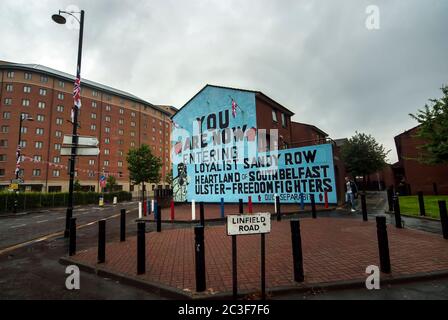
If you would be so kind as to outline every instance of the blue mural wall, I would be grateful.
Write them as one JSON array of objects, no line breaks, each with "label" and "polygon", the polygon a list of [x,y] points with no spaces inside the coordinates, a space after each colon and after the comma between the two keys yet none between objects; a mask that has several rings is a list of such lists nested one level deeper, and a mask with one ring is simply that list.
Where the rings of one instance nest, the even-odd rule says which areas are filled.
[{"label": "blue mural wall", "polygon": [[302,195],[305,202],[310,202],[310,195],[314,193],[317,204],[323,202],[325,192],[330,203],[337,203],[335,184],[332,145],[319,145],[301,148],[282,150],[270,150],[260,149],[260,142],[263,138],[256,126],[255,93],[232,89],[207,86],[190,101],[173,117],[172,148],[174,200],[180,202],[202,201],[207,202],[220,202],[222,197],[227,202],[236,202],[240,199],[246,200],[250,195],[254,203],[269,203],[274,201],[274,195],[278,194],[283,203],[299,203]]}]

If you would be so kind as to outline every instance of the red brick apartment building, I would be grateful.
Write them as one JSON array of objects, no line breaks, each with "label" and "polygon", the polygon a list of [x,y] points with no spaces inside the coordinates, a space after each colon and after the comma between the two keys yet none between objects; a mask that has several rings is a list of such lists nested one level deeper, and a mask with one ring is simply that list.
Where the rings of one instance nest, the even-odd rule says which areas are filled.
[{"label": "red brick apartment building", "polygon": [[426,142],[416,136],[419,126],[417,126],[398,135],[394,138],[398,156],[398,162],[391,166],[393,177],[393,184],[400,193],[415,194],[420,191],[427,195],[436,194],[448,194],[448,165],[428,165],[418,161],[423,151],[420,147]]},{"label": "red brick apartment building", "polygon": [[[18,143],[19,129],[19,120],[22,113],[33,118],[33,121],[24,121],[22,129],[22,164],[24,184],[26,190],[55,192],[68,190],[69,177],[67,168],[69,157],[59,155],[64,135],[71,135],[72,125],[70,121],[70,113],[73,103],[72,96],[74,77],[70,75],[44,66],[28,64],[17,64],[0,60],[0,188],[8,186],[15,177],[16,148]],[[171,116],[177,110],[170,106],[157,106],[128,93],[94,82],[82,79],[82,105],[79,116],[80,127],[78,131],[79,135],[96,137],[99,141],[100,155],[95,157],[78,157],[76,177],[84,188],[99,191],[99,176],[103,173],[115,176],[120,189],[138,192],[130,184],[126,160],[126,155],[129,149],[145,144],[151,146],[154,154],[162,159],[162,185],[167,173],[171,170],[170,149]]]}]

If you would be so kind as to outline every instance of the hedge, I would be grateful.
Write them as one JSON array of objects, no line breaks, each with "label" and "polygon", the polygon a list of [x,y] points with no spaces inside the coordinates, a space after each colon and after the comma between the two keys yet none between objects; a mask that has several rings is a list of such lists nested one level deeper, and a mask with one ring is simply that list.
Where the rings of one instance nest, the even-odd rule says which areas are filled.
[{"label": "hedge", "polygon": [[[20,192],[17,194],[18,206],[18,211],[23,211],[31,209],[58,207],[66,207],[68,204],[68,192],[62,193],[51,193],[29,192]],[[98,204],[101,193],[91,192],[74,192],[74,206],[79,205]],[[12,192],[0,192],[0,213],[11,212],[13,211],[15,197],[17,196]],[[118,191],[120,192],[104,193],[104,202],[112,202],[114,197],[117,197],[118,202],[127,201],[132,200],[132,194],[124,191]]]}]

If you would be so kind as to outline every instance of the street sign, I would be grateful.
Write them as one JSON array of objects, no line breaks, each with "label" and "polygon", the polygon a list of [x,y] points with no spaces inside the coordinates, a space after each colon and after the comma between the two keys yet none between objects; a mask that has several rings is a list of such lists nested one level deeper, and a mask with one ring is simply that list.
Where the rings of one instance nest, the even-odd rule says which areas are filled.
[{"label": "street sign", "polygon": [[234,215],[227,216],[227,236],[241,235],[262,234],[270,233],[271,229],[271,213],[258,213],[256,214]]},{"label": "street sign", "polygon": [[[78,146],[85,147],[83,146],[93,147],[97,147],[99,144],[98,138],[94,137],[79,136],[78,139]],[[73,136],[69,135],[65,135],[63,140],[63,144],[66,145],[71,145],[73,144],[72,140]]]},{"label": "street sign", "polygon": [[11,180],[11,184],[23,184],[24,182],[24,180],[19,178],[20,179],[15,179]]},{"label": "street sign", "polygon": [[9,185],[9,190],[18,190],[19,188],[19,186],[20,185],[16,184],[13,183]]},{"label": "street sign", "polygon": [[[76,155],[79,156],[98,156],[100,152],[100,149],[98,148],[89,148],[79,147],[78,146]],[[61,156],[71,156],[71,147],[62,147],[61,150]]]}]

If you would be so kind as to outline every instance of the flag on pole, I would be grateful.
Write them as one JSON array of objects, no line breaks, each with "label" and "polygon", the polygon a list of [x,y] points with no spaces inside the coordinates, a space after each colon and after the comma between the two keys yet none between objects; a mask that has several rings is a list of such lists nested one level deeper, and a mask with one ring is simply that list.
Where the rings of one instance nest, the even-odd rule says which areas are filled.
[{"label": "flag on pole", "polygon": [[74,117],[75,107],[79,109],[80,107],[81,109],[81,82],[79,77],[77,77],[74,83],[73,93],[74,105],[71,110],[71,121],[74,122]]},{"label": "flag on pole", "polygon": [[100,181],[100,186],[101,188],[105,188],[107,183],[106,180],[106,178],[104,174],[102,176],[101,174]]},{"label": "flag on pole", "polygon": [[236,100],[232,99],[232,112],[233,118],[236,118],[237,112],[237,108],[239,107],[235,101]]}]

